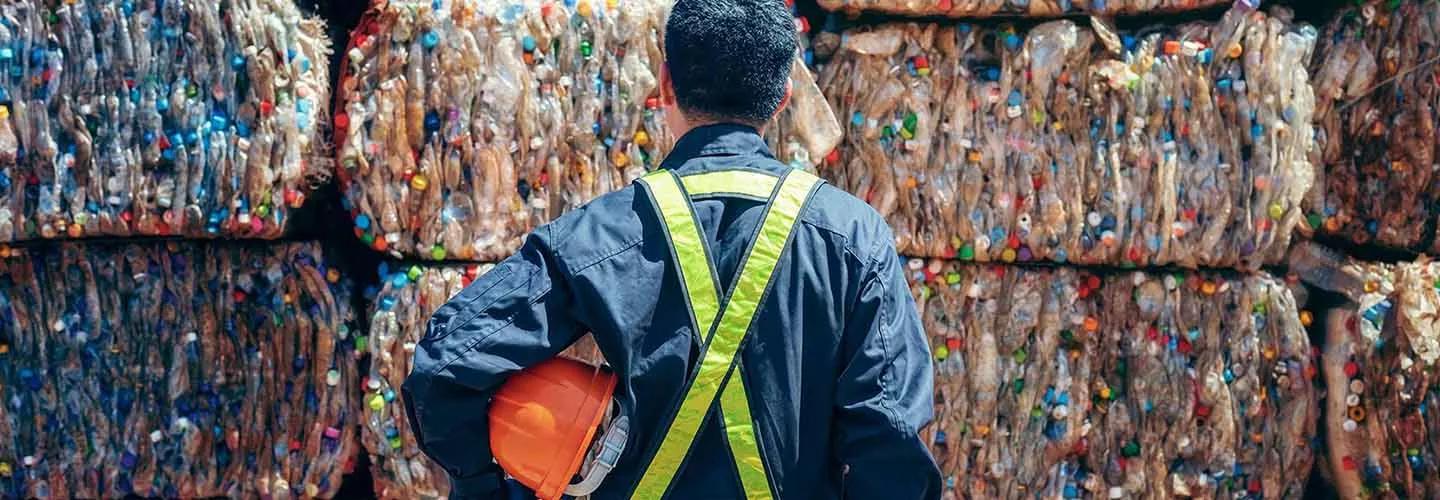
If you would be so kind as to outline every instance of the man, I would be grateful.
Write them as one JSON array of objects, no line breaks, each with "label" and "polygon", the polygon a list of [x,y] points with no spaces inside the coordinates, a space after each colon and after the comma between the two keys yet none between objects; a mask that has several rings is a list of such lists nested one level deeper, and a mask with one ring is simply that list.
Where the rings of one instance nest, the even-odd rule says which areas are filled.
[{"label": "man", "polygon": [[441,307],[431,319],[405,387],[406,407],[423,450],[450,474],[454,496],[492,498],[509,488],[491,455],[486,417],[492,394],[511,374],[551,358],[589,330],[619,379],[613,395],[629,422],[629,442],[617,464],[592,499],[884,498],[900,500],[940,498],[939,472],[917,432],[932,418],[932,373],[928,347],[898,262],[891,231],[876,212],[853,196],[774,160],[758,131],[789,101],[789,72],[797,45],[793,22],[781,0],[678,0],[670,14],[664,39],[667,59],[660,83],[669,126],[682,135],[659,171],[535,230],[521,250]]}]

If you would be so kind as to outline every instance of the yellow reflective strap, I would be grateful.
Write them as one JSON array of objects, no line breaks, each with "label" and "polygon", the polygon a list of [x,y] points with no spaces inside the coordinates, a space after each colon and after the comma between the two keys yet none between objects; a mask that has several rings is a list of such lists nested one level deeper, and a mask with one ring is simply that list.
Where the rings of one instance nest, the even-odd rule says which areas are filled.
[{"label": "yellow reflective strap", "polygon": [[[721,395],[721,409],[728,441],[747,500],[772,499],[757,439],[738,360],[733,363],[735,368],[729,381],[725,383]],[[692,196],[701,196],[717,194],[737,194],[768,200],[779,180],[777,177],[764,173],[740,170],[726,170],[684,176],[680,178],[686,193]],[[686,276],[710,275],[710,267],[692,259],[679,259],[679,265]],[[701,318],[698,312],[695,319],[705,325],[703,331],[697,324],[696,331],[707,332],[715,317]],[[692,308],[702,300],[695,287],[690,287],[689,302]],[[719,299],[717,294],[707,299],[718,304]],[[683,225],[668,225],[667,230],[677,229]],[[674,203],[673,199],[656,203]],[[670,212],[680,213],[678,208]]]},{"label": "yellow reflective strap", "polygon": [[742,365],[737,359],[734,369],[721,394],[721,409],[724,420],[727,438],[747,500],[772,499],[768,478],[758,444],[758,433],[755,431],[744,381]]},{"label": "yellow reflective strap", "polygon": [[640,178],[641,182],[648,187],[661,216],[661,220],[670,239],[671,248],[675,255],[695,323],[694,330],[700,343],[704,341],[717,316],[719,307],[715,280],[709,270],[709,260],[705,253],[702,237],[696,221],[691,212],[689,203],[672,173],[664,170],[658,170]]},{"label": "yellow reflective strap", "polygon": [[733,291],[720,318],[715,339],[711,343],[718,345],[722,340],[735,343],[728,350],[734,351],[745,337],[760,303],[764,299],[777,264],[788,242],[791,230],[812,189],[820,180],[813,175],[800,170],[793,170],[785,178],[769,206],[760,230],[745,257]]},{"label": "yellow reflective strap", "polygon": [[[680,408],[665,433],[659,448],[636,488],[631,498],[658,499],[664,495],[688,452],[710,407],[715,401],[748,331],[787,243],[792,227],[812,189],[820,181],[815,176],[795,169],[784,179],[768,205],[761,227],[744,258],[730,299],[720,316],[709,344],[703,349],[699,369],[685,395]],[[741,450],[734,450],[737,462],[759,460],[758,446],[751,457],[742,445]],[[706,307],[702,296],[689,292],[692,309]],[[667,228],[680,227],[668,221]],[[767,484],[764,494],[769,495]],[[662,207],[662,213],[670,212]],[[747,485],[747,497],[751,490]]]},{"label": "yellow reflective strap", "polygon": [[738,194],[763,199],[768,199],[774,190],[774,186],[778,181],[777,177],[763,173],[741,170],[723,170],[683,176],[681,181],[690,196],[700,196],[716,194]]}]

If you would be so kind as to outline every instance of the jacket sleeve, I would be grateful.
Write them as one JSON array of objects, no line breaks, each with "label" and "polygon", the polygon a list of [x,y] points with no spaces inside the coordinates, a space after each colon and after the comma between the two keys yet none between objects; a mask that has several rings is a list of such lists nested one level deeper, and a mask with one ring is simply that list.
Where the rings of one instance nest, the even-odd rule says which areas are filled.
[{"label": "jacket sleeve", "polygon": [[504,474],[492,460],[488,430],[488,410],[492,394],[511,374],[550,358],[574,342],[581,328],[572,314],[572,298],[563,273],[547,241],[554,229],[544,225],[529,237],[521,250],[476,280],[438,309],[428,322],[426,334],[416,347],[412,370],[403,386],[404,407],[421,450],[450,474],[453,498],[502,498]]},{"label": "jacket sleeve", "polygon": [[934,460],[918,433],[933,417],[933,373],[927,339],[892,245],[886,243],[885,249],[874,259],[842,338],[840,374],[837,384],[834,449],[845,475],[842,487],[845,498],[939,499],[941,493],[940,474]]}]

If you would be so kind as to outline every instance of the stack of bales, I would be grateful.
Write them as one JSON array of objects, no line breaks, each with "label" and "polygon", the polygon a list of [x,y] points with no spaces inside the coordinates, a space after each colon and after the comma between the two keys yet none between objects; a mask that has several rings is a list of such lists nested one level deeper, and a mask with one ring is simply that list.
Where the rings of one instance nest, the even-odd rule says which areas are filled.
[{"label": "stack of bales", "polygon": [[[818,168],[823,176],[872,204],[893,226],[931,342],[937,375],[936,424],[926,433],[945,478],[945,498],[1172,498],[1301,497],[1316,455],[1317,373],[1294,285],[1260,270],[1283,261],[1315,174],[1312,163],[1314,98],[1306,68],[1318,36],[1281,9],[1261,12],[1241,3],[1214,20],[1126,33],[1097,18],[1043,22],[1024,31],[1004,24],[903,22],[858,26],[821,38],[834,47],[818,81],[844,130],[842,143]],[[840,8],[957,15],[1099,13],[1200,6],[1201,2],[1015,3],[943,2],[941,6],[847,3]]]},{"label": "stack of bales", "polygon": [[291,222],[316,183],[331,175],[323,130],[329,114],[329,45],[322,21],[304,15],[289,1],[154,2],[101,0],[93,2],[9,2],[0,7],[0,346],[1,410],[0,495],[16,497],[309,497],[334,495],[357,448],[358,408],[350,394],[356,383],[348,285],[314,243],[154,240],[59,242],[93,237],[274,238],[294,232]]},{"label": "stack of bales", "polygon": [[[1435,124],[1440,99],[1435,26],[1440,4],[1414,1],[1367,1],[1341,10],[1325,28],[1311,64],[1316,99],[1317,184],[1307,200],[1306,228],[1359,253],[1374,255],[1376,247],[1407,252],[1437,252],[1436,224],[1440,214],[1440,162],[1435,155],[1440,146]],[[1324,413],[1326,474],[1342,498],[1369,496],[1431,498],[1440,494],[1440,391],[1436,363],[1440,358],[1440,289],[1440,267],[1423,256],[1382,262],[1356,260],[1311,243],[1294,249],[1289,265],[1316,288],[1337,293],[1342,302],[1326,314],[1323,331]]]}]

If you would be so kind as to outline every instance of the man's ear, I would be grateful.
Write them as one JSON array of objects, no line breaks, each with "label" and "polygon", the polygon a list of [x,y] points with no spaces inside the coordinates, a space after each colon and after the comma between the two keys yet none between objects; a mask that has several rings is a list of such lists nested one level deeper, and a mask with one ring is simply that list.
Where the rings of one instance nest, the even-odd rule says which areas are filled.
[{"label": "man's ear", "polygon": [[787,107],[790,102],[793,92],[793,85],[791,81],[787,80],[784,94],[776,110],[775,115],[771,119],[772,121],[777,118],[780,113]]},{"label": "man's ear", "polygon": [[662,106],[671,107],[676,105],[677,100],[673,86],[673,82],[669,71],[667,63],[662,63],[659,82],[660,101]]}]

